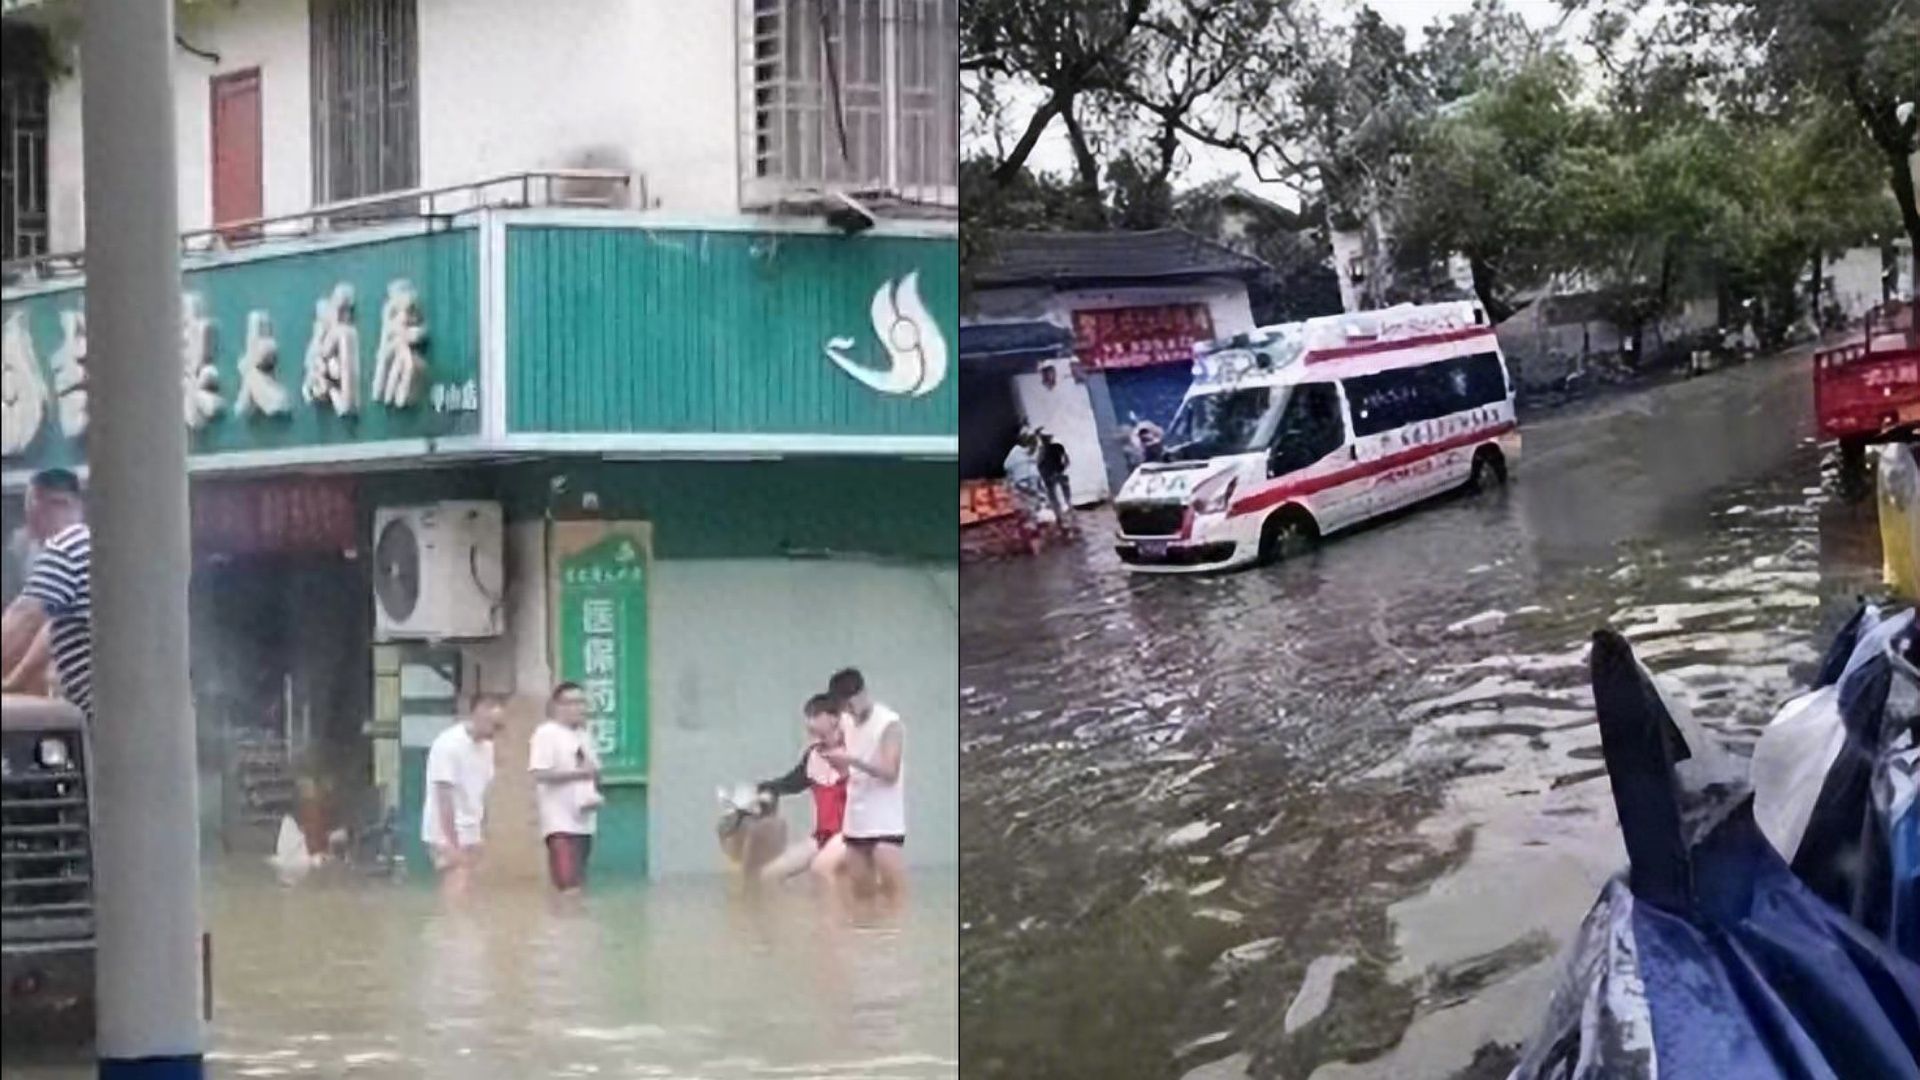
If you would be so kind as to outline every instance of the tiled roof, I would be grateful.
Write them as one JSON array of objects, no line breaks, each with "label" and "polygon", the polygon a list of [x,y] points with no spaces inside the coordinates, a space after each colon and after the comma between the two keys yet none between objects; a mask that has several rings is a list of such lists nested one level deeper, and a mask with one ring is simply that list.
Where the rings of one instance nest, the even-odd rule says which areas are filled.
[{"label": "tiled roof", "polygon": [[1024,322],[975,324],[963,325],[960,329],[960,354],[963,361],[971,358],[1018,357],[1044,359],[1070,351],[1073,335],[1064,328],[1048,322],[1029,321]]},{"label": "tiled roof", "polygon": [[1251,277],[1267,270],[1265,263],[1180,228],[1135,232],[1002,232],[993,234],[988,259],[974,277],[976,286],[992,286],[1147,281],[1216,276]]}]

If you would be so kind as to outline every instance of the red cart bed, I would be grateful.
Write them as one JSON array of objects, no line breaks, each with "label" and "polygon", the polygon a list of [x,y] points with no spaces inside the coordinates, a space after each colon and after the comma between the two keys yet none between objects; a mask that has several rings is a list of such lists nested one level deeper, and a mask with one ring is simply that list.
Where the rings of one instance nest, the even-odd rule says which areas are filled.
[{"label": "red cart bed", "polygon": [[1859,444],[1913,434],[1920,426],[1920,337],[1916,336],[1913,304],[1888,304],[1868,315],[1862,341],[1814,354],[1815,402],[1820,437]]}]

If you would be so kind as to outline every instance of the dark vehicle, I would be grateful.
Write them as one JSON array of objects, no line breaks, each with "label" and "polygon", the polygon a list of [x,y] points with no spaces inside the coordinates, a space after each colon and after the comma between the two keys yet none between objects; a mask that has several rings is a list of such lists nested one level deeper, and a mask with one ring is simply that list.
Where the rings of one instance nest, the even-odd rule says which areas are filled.
[{"label": "dark vehicle", "polygon": [[91,763],[87,721],[80,710],[64,702],[9,695],[0,701],[0,995],[9,1041],[31,1033],[65,1041],[86,1041],[93,1035],[95,935],[92,875]]}]

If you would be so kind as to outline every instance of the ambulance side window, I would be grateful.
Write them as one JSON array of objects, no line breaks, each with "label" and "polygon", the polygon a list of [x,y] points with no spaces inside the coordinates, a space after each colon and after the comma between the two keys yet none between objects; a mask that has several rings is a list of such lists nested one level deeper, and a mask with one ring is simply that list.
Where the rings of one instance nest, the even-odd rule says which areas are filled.
[{"label": "ambulance side window", "polygon": [[1339,450],[1346,440],[1337,389],[1330,383],[1297,384],[1292,390],[1276,431],[1270,454],[1269,475],[1277,476],[1308,467]]}]

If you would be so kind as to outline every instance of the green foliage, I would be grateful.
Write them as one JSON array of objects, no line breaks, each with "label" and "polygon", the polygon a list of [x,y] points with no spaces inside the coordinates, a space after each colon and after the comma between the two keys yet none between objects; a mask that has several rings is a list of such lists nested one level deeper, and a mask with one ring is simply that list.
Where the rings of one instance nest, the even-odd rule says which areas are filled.
[{"label": "green foliage", "polygon": [[1557,186],[1568,153],[1594,137],[1594,119],[1574,103],[1577,74],[1566,56],[1553,52],[1483,86],[1471,96],[1425,121],[1414,144],[1407,179],[1395,195],[1395,260],[1404,272],[1430,266],[1457,252],[1469,258],[1480,299],[1497,319],[1510,312],[1514,292],[1543,285],[1551,275],[1572,268],[1565,245],[1566,209]]}]

